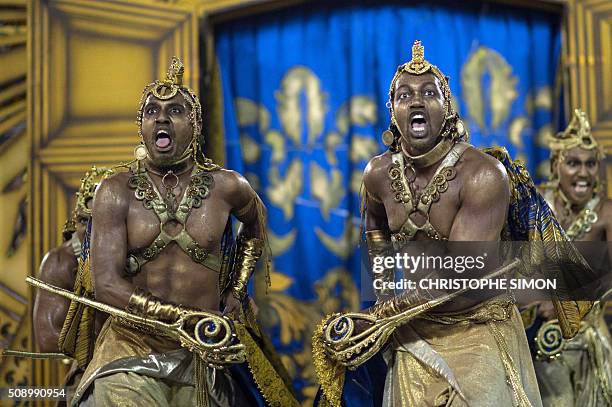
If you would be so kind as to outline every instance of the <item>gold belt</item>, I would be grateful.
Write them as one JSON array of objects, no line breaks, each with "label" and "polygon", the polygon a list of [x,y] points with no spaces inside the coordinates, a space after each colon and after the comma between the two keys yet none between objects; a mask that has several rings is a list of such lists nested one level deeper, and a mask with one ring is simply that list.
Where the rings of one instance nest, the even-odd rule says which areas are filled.
[{"label": "gold belt", "polygon": [[460,313],[428,313],[422,314],[419,318],[442,324],[450,325],[460,323],[487,323],[495,321],[500,322],[510,318],[515,303],[513,299],[507,298],[501,299],[497,298],[488,301],[476,307]]}]

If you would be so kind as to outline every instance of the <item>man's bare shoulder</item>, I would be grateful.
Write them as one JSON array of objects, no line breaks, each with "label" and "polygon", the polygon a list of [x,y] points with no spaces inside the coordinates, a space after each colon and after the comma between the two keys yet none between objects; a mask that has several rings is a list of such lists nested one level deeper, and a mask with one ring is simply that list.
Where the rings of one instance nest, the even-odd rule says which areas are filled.
[{"label": "man's bare shoulder", "polygon": [[74,258],[74,254],[71,247],[65,243],[48,251],[45,255],[42,262],[43,265],[49,265],[53,266],[57,263],[64,262],[68,260],[72,260]]},{"label": "man's bare shoulder", "polygon": [[392,156],[391,152],[387,151],[382,154],[373,157],[368,163],[364,171],[363,180],[366,188],[369,192],[376,193],[382,182],[388,178],[389,165],[392,163]]},{"label": "man's bare shoulder", "polygon": [[101,181],[100,186],[104,185],[108,188],[115,188],[128,189],[128,180],[132,177],[133,173],[129,171],[120,171],[122,172],[117,172],[105,178]]},{"label": "man's bare shoulder", "polygon": [[460,173],[463,174],[464,184],[470,193],[476,191],[480,194],[490,194],[490,199],[496,199],[500,193],[505,194],[509,193],[509,184],[507,172],[503,164],[493,157],[475,148],[468,148],[463,154],[460,161],[461,169]]},{"label": "man's bare shoulder", "polygon": [[216,188],[218,186],[228,191],[233,191],[244,188],[251,188],[248,182],[245,177],[238,172],[233,170],[225,169],[220,169],[212,172],[214,179]]},{"label": "man's bare shoulder", "polygon": [[214,189],[220,192],[222,196],[231,196],[235,194],[252,194],[253,190],[246,178],[236,171],[225,169],[220,169],[213,172],[212,173],[214,181]]},{"label": "man's bare shoulder", "polygon": [[105,207],[107,209],[115,209],[121,207],[127,208],[129,201],[129,195],[130,189],[128,185],[128,181],[131,176],[131,172],[120,172],[103,179],[96,190],[93,203],[93,212],[99,211],[101,207]]},{"label": "man's bare shoulder", "polygon": [[70,279],[72,275],[72,270],[77,266],[77,261],[73,251],[71,245],[66,242],[65,243],[51,250],[45,254],[40,267],[40,277],[46,281],[56,283],[63,282],[67,279]]}]

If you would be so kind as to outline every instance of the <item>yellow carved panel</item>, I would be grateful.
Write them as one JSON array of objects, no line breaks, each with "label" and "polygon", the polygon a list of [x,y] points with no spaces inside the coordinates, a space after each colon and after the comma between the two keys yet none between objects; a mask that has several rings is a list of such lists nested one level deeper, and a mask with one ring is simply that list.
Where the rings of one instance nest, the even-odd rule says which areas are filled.
[{"label": "yellow carved panel", "polygon": [[[28,164],[29,152],[29,145],[25,130],[27,105],[26,98],[27,47],[26,10],[26,3],[13,0],[0,2],[0,169],[0,228],[3,232],[0,236],[0,348],[27,348],[29,335],[28,304],[29,290],[24,283],[24,277],[28,274],[27,213],[27,184],[25,170]],[[11,385],[27,385],[30,368],[30,361],[4,357],[0,362],[0,388],[5,388]]]},{"label": "yellow carved panel", "polygon": [[[144,84],[153,81],[154,57],[151,52],[150,44],[126,41],[118,42],[112,38],[100,38],[95,34],[77,32],[72,35],[68,42],[68,51],[70,55],[71,72],[83,76],[73,82],[68,97],[70,101],[70,113],[76,118],[101,117],[125,117],[129,112],[133,116],[135,102],[139,99]],[[139,70],[138,81],[134,80],[134,72],[133,67],[144,67]]]},{"label": "yellow carved panel", "polygon": [[589,116],[594,136],[602,143],[608,152],[612,154],[612,2],[599,0],[573,0],[568,3],[568,11],[567,62],[570,80],[571,108],[578,107],[585,109]]}]

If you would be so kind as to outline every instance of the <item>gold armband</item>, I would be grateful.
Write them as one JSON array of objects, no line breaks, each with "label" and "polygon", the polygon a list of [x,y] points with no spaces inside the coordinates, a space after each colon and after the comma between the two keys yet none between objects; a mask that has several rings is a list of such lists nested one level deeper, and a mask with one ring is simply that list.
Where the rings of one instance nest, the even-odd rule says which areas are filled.
[{"label": "gold armband", "polygon": [[416,289],[412,290],[406,291],[402,293],[402,294],[378,303],[369,309],[369,313],[380,319],[396,315],[408,309],[426,302],[432,300],[433,298],[429,292]]},{"label": "gold armband", "polygon": [[165,322],[175,322],[178,318],[183,309],[181,306],[173,303],[164,301],[139,288],[136,288],[130,298],[126,310],[133,314],[150,318]]},{"label": "gold armband", "polygon": [[[370,261],[374,262],[376,257],[384,257],[389,255],[391,247],[391,242],[388,234],[380,230],[373,230],[369,231],[366,231],[366,239]],[[395,268],[385,268],[380,272],[376,272],[374,278],[381,281],[382,283],[394,281]],[[375,290],[377,301],[381,301],[394,295],[394,291],[384,286]]]},{"label": "gold armband", "polygon": [[254,271],[257,262],[262,254],[264,246],[264,240],[257,238],[239,238],[237,246],[236,258],[234,263],[233,284],[231,288],[234,297],[241,301],[247,296],[247,285],[250,278]]}]

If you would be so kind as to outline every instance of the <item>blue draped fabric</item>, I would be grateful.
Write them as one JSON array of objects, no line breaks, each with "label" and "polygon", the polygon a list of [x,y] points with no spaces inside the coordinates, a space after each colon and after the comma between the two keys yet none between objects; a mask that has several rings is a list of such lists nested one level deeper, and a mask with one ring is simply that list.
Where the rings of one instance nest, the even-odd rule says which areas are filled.
[{"label": "blue draped fabric", "polygon": [[539,165],[549,154],[542,146],[545,135],[557,130],[553,120],[554,87],[560,47],[560,16],[552,13],[476,2],[428,2],[406,4],[369,2],[332,5],[317,3],[235,20],[216,27],[216,49],[221,80],[226,159],[225,166],[245,174],[267,205],[274,257],[273,285],[267,299],[256,298],[261,316],[290,370],[296,375],[296,388],[303,399],[313,399],[315,386],[306,362],[314,320],[341,307],[359,307],[360,261],[356,243],[359,239],[359,208],[358,193],[362,172],[369,158],[384,151],[380,135],[389,125],[388,87],[398,65],[409,60],[412,42],[419,38],[425,46],[425,56],[451,78],[450,84],[458,111],[469,128],[472,143],[478,146],[504,145],[513,157],[525,159],[529,171],[537,177]]}]

